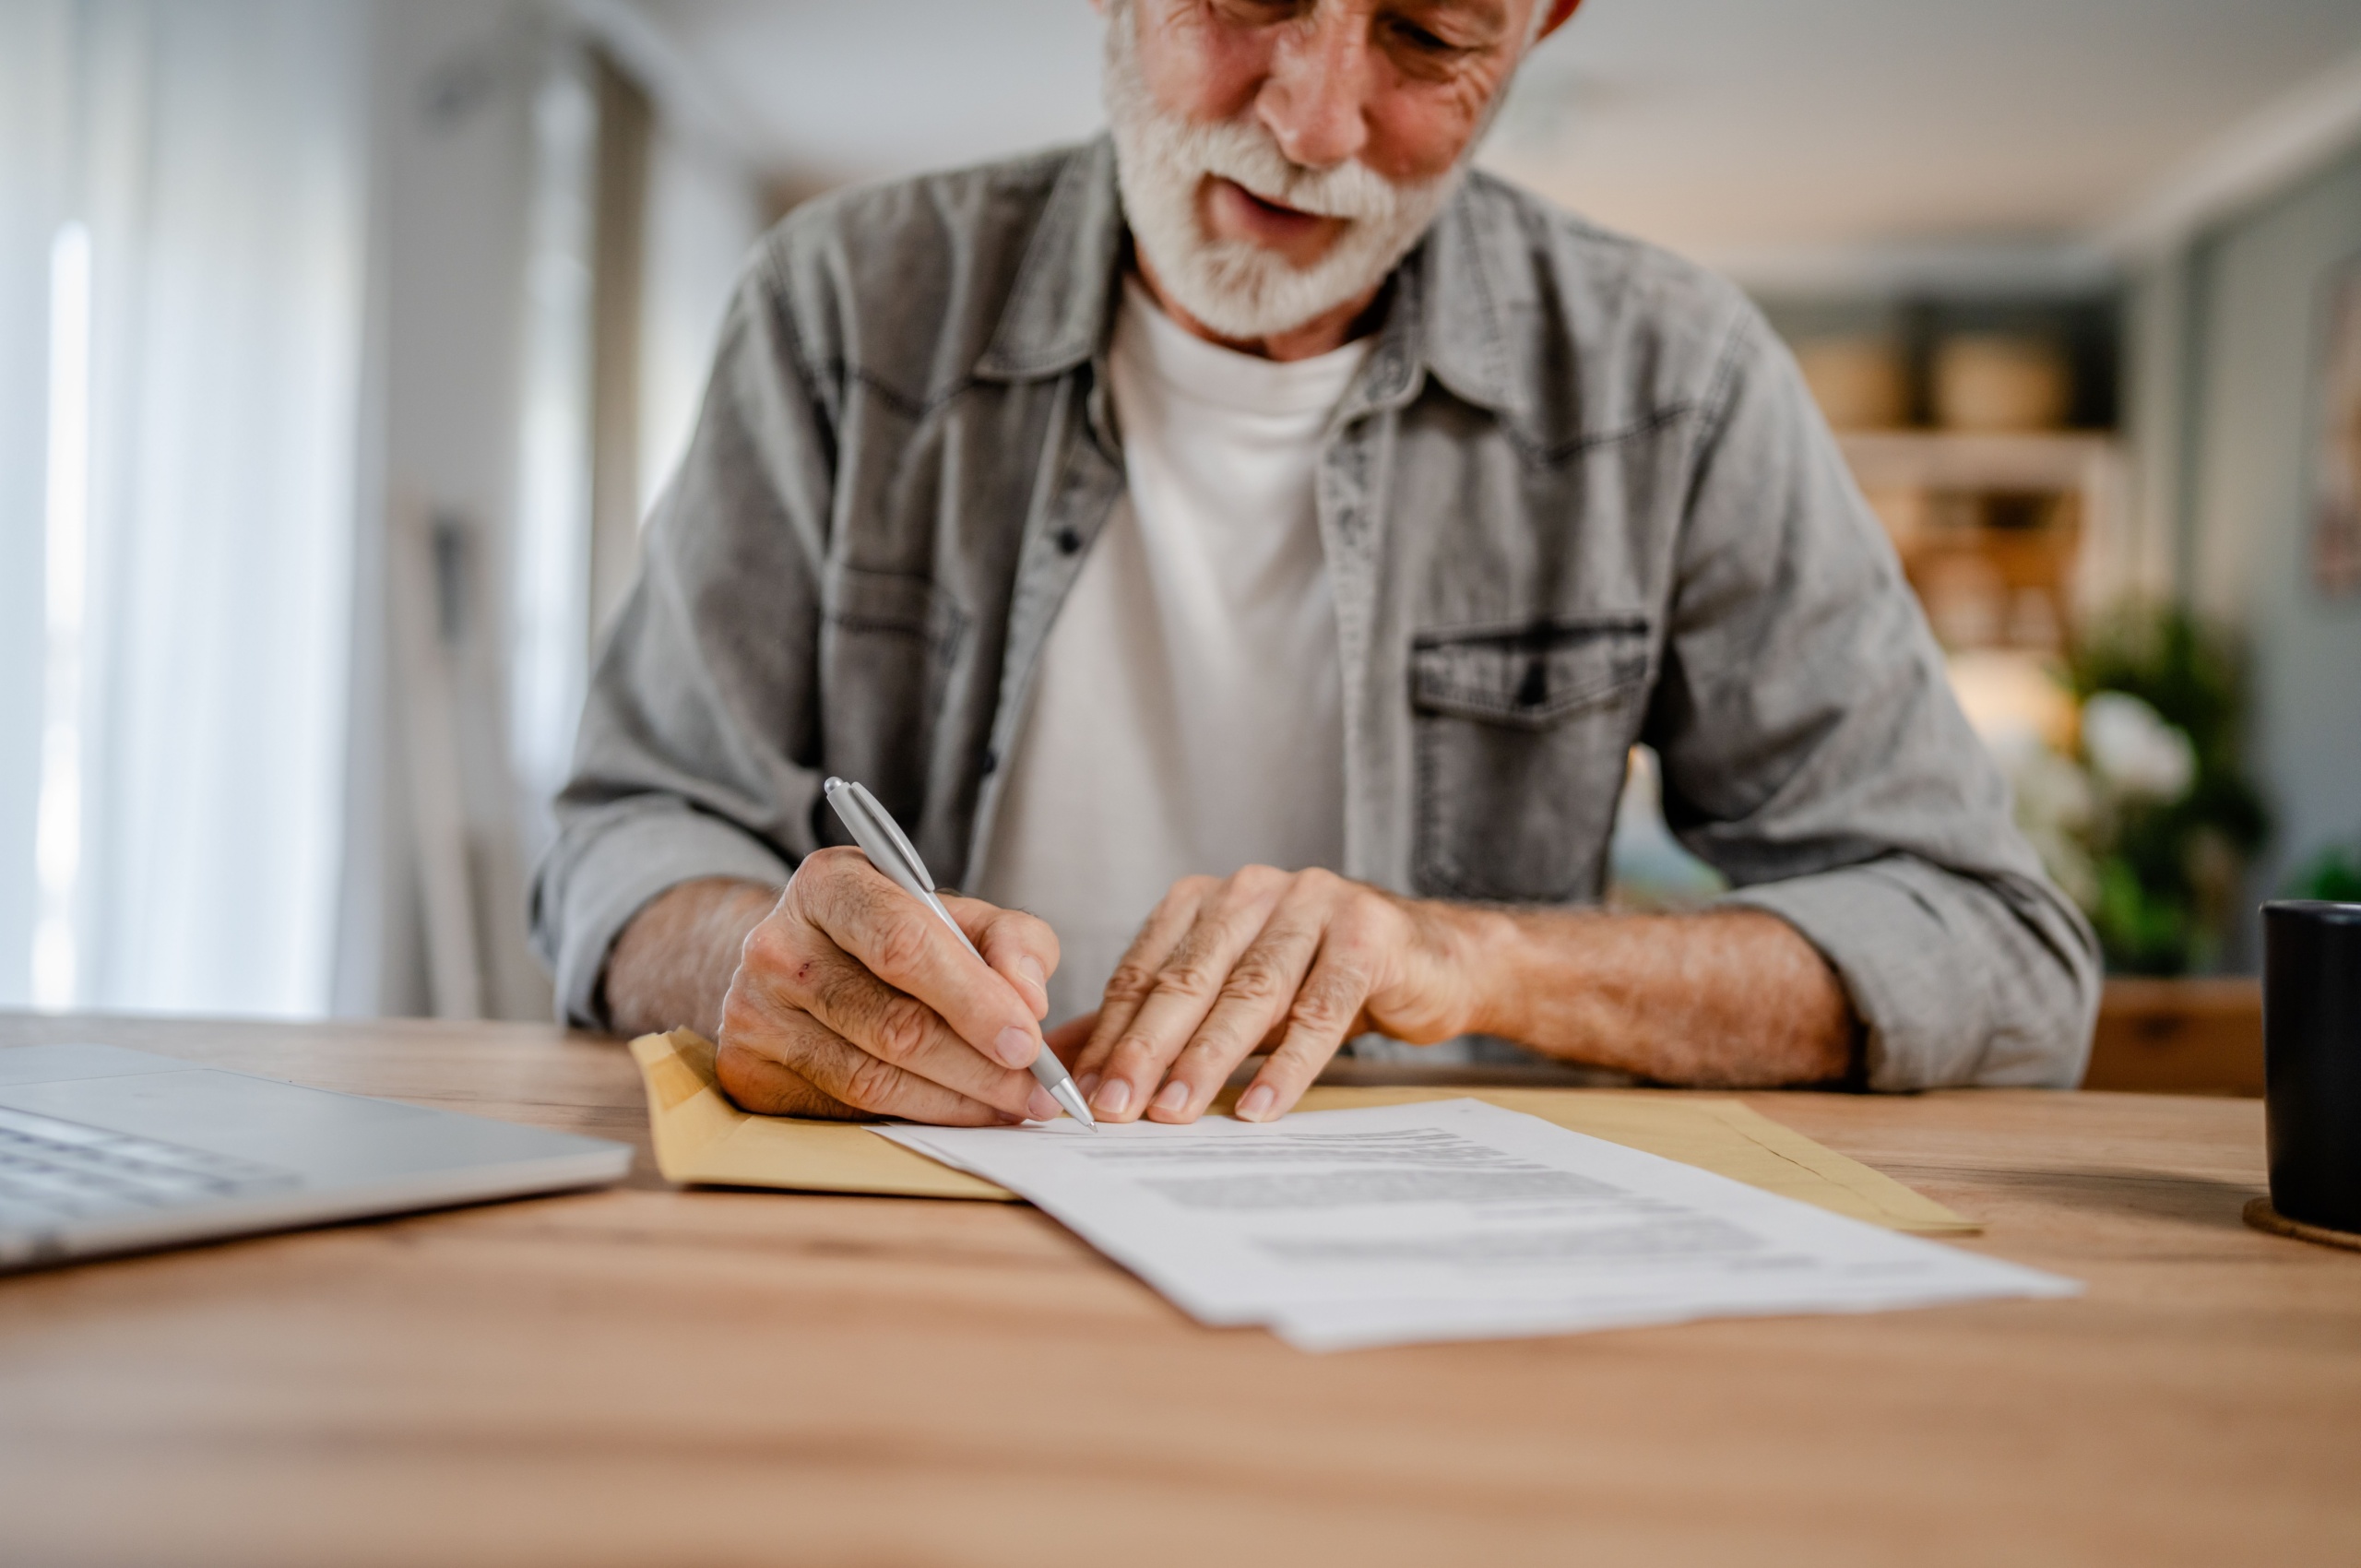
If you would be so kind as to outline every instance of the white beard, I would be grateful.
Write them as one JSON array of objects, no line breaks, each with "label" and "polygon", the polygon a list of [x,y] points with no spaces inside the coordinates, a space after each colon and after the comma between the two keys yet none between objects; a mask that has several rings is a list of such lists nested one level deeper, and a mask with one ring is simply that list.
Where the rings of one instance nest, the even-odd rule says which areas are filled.
[{"label": "white beard", "polygon": [[[1376,289],[1420,238],[1456,187],[1465,159],[1430,179],[1396,184],[1357,160],[1319,171],[1293,163],[1253,116],[1202,125],[1168,112],[1156,102],[1138,65],[1133,0],[1114,0],[1109,23],[1103,83],[1123,207],[1136,245],[1176,303],[1217,336],[1249,341],[1294,329]],[[1347,220],[1323,256],[1300,268],[1276,252],[1248,241],[1214,238],[1205,233],[1199,203],[1209,176],[1228,178],[1256,196],[1297,210]]]}]

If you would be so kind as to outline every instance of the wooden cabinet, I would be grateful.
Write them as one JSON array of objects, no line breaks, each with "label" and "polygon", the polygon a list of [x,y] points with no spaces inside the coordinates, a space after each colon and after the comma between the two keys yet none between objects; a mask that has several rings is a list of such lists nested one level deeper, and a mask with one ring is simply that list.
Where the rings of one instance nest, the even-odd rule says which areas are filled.
[{"label": "wooden cabinet", "polygon": [[2107,981],[2083,1087],[2097,1090],[2248,1097],[2260,1097],[2264,1087],[2261,993],[2259,980],[2238,978],[2169,980],[2118,978]]}]

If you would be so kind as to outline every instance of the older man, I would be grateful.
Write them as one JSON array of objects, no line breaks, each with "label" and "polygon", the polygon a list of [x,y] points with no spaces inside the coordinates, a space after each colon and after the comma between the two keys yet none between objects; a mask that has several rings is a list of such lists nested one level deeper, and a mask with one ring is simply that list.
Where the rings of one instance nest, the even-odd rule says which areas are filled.
[{"label": "older man", "polygon": [[[1193,1120],[1242,1059],[1268,1051],[1238,1114],[1280,1116],[1335,1051],[1540,1054],[1683,1084],[2070,1084],[2096,992],[2092,939],[2009,826],[2004,790],[1953,705],[1920,616],[1786,357],[1738,293],[1664,254],[1584,224],[1465,166],[1522,55],[1579,0],[1106,0],[1109,141],[836,196],[799,209],[762,246],[730,317],[694,444],[649,530],[646,568],[599,665],[536,913],[571,1018],[633,1030],[686,1024],[718,1035],[722,1084],[755,1111],[978,1123],[1056,1113],[1024,1069],[1050,1035],[1102,1120]],[[1710,910],[1677,916],[1598,913],[1596,904],[1628,749],[1657,749],[1671,825],[1738,889]],[[845,843],[818,794],[829,773],[864,779],[910,831],[987,962],[979,963]]]}]

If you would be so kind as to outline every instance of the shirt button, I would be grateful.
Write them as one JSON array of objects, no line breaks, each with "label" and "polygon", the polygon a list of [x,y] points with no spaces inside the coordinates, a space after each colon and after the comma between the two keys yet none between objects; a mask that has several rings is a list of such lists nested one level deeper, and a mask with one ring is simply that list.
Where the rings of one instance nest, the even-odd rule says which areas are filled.
[{"label": "shirt button", "polygon": [[1070,526],[1060,529],[1053,540],[1061,554],[1071,556],[1079,552],[1083,544],[1083,539],[1078,530]]}]

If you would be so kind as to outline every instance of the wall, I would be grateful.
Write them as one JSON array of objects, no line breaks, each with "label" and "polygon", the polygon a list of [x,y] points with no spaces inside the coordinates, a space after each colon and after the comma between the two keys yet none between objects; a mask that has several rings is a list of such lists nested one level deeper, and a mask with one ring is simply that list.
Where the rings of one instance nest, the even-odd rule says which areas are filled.
[{"label": "wall", "polygon": [[[546,550],[548,528],[587,529],[561,494],[588,481],[588,387],[568,352],[589,348],[584,266],[559,236],[596,191],[575,184],[553,136],[585,44],[614,45],[572,8],[540,0],[377,0],[373,8],[372,378],[363,423],[374,443],[358,560],[348,841],[336,1008],[355,1015],[470,1011],[519,1019],[550,1016],[549,982],[525,940],[527,861],[545,825],[544,788],[528,777],[537,757],[559,773],[571,746],[574,700],[552,725],[537,726],[516,676],[522,662],[556,660],[577,683],[591,636],[565,576],[587,564],[587,535]],[[669,97],[658,101],[646,196],[633,442],[647,493],[662,483],[686,439],[721,318],[740,266],[764,223],[758,187],[734,149]],[[575,612],[548,619],[552,598]]]},{"label": "wall", "polygon": [[[2294,868],[2331,842],[2361,840],[2361,597],[2329,601],[2314,587],[2308,557],[2326,285],[2341,265],[2361,255],[2361,144],[2281,193],[2210,230],[2144,279],[2136,310],[2146,366],[2178,366],[2179,397],[2139,397],[2153,457],[2147,467],[2153,484],[2169,489],[2179,529],[2183,591],[2199,609],[2245,629],[2253,660],[2252,762],[2274,809],[2277,833],[2252,881],[2256,897],[2270,897]],[[2255,953],[2249,928],[2243,956]]]},{"label": "wall", "polygon": [[[360,525],[347,856],[335,1006],[338,1013],[406,1015],[431,1011],[413,824],[415,779],[405,738],[391,569],[400,552],[422,550],[421,525],[439,517],[463,540],[465,649],[504,652],[516,499],[527,234],[533,181],[531,103],[542,53],[536,11],[463,0],[380,0],[372,41],[374,121],[370,429],[375,467]],[[501,682],[481,657],[469,661],[453,722],[469,737],[460,801],[473,837],[496,865],[513,837],[514,803],[504,777],[505,725]],[[522,941],[522,867],[507,865],[478,889],[477,924],[487,939],[482,1004],[493,1016],[547,1016],[546,984]]]}]

